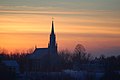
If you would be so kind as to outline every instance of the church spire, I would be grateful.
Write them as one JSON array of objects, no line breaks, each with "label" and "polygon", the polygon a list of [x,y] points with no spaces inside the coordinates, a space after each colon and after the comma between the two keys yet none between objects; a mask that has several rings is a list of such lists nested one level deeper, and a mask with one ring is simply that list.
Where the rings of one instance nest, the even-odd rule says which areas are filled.
[{"label": "church spire", "polygon": [[48,47],[49,49],[49,53],[54,54],[58,53],[57,52],[57,50],[56,37],[54,31],[54,22],[52,17],[52,27],[50,37],[50,41]]},{"label": "church spire", "polygon": [[52,25],[51,34],[54,34],[54,22],[52,17]]}]

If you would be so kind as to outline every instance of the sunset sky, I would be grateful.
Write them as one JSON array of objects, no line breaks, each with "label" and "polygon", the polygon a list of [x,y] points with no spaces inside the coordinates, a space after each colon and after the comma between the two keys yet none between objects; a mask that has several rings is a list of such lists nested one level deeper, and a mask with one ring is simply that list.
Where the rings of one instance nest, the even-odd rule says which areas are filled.
[{"label": "sunset sky", "polygon": [[119,55],[120,53],[120,0],[0,0],[0,48],[4,48],[8,50],[9,51],[14,51],[19,50],[21,51],[27,49],[32,48],[36,45],[38,47],[47,47],[49,41],[49,37],[51,29],[51,25],[52,17],[54,17],[55,31],[57,39],[58,47],[59,50],[66,49],[66,48],[72,52],[74,48],[78,43],[84,45],[87,51],[88,52],[96,56],[102,54],[109,56],[110,55]]}]

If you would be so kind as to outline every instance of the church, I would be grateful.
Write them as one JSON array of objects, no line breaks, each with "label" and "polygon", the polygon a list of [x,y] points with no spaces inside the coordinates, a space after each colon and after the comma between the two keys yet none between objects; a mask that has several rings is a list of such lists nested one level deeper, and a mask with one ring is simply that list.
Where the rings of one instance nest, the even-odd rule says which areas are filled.
[{"label": "church", "polygon": [[56,36],[54,32],[54,21],[52,21],[52,26],[50,35],[50,39],[48,45],[48,47],[46,48],[36,48],[31,56],[31,58],[38,58],[46,54],[49,54],[55,56],[53,55],[57,55],[57,49]]},{"label": "church", "polygon": [[54,22],[52,19],[52,26],[50,35],[50,39],[48,45],[48,47],[46,48],[35,48],[34,52],[31,54],[30,54],[28,58],[29,58],[29,71],[31,71],[35,72],[44,70],[48,71],[49,70],[53,70],[53,67],[55,70],[54,66],[55,68],[56,64],[58,64],[57,60],[58,58],[57,49],[56,36],[54,32]]}]

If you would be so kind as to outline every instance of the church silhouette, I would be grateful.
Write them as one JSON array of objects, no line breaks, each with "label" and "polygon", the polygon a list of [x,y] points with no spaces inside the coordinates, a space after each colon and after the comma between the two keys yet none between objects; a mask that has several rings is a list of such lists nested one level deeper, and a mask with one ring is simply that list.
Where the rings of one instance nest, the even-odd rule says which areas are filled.
[{"label": "church silhouette", "polygon": [[50,39],[48,44],[48,48],[35,48],[34,52],[28,56],[28,68],[29,66],[28,70],[31,71],[35,72],[42,71],[51,71],[49,70],[53,71],[53,68],[55,71],[57,67],[56,67],[58,64],[58,54],[57,49],[56,36],[54,32],[54,22],[52,19],[52,26],[50,35]]}]

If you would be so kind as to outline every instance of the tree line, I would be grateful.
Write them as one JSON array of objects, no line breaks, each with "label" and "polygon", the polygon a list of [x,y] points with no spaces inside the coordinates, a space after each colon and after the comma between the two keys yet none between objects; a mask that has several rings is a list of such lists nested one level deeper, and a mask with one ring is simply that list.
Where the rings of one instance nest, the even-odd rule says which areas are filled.
[{"label": "tree line", "polygon": [[[68,50],[67,49],[59,51],[58,53],[60,62],[61,63],[60,67],[61,65],[62,69],[72,69],[74,67],[78,67],[82,65],[80,64],[87,64],[95,60],[97,60],[101,63],[108,64],[109,67],[106,69],[111,68],[110,70],[114,69],[115,70],[120,70],[120,55],[116,56],[105,57],[104,55],[98,56],[100,57],[96,57],[92,58],[94,57],[89,53],[87,52],[83,45],[79,44],[77,44],[73,52],[71,52]],[[24,64],[27,64],[25,63],[28,55],[32,54],[34,49],[30,49],[25,52],[17,52],[13,54],[7,54],[5,50],[0,50],[0,61],[5,60],[16,60],[20,65],[21,71],[22,69]]]},{"label": "tree line", "polygon": [[[59,51],[58,53],[59,59],[59,66],[57,66],[57,71],[68,70],[74,70],[78,71],[83,70],[91,71],[88,68],[89,67],[90,67],[89,64],[94,64],[92,63],[99,65],[106,65],[104,66],[105,74],[103,78],[103,80],[105,79],[106,80],[108,80],[106,79],[111,77],[110,75],[114,76],[112,75],[115,75],[115,77],[117,76],[118,78],[119,74],[118,75],[117,71],[120,71],[120,55],[116,56],[112,56],[106,57],[103,55],[102,55],[98,57],[94,57],[89,53],[88,53],[83,45],[79,44],[77,44],[73,52],[71,52],[68,50],[67,49]],[[28,51],[20,53],[21,52],[17,52],[13,54],[7,54],[7,51],[1,49],[0,52],[0,64],[2,60],[16,60],[20,66],[20,70],[22,74],[25,70],[26,72],[26,65],[28,60],[28,56],[33,53],[33,50],[35,49],[29,49]],[[86,65],[87,63],[88,67],[87,68],[83,65]],[[0,68],[0,71],[2,71],[1,69],[3,68]],[[115,78],[110,78],[113,79]],[[92,71],[92,68],[91,69]],[[111,79],[108,79],[109,80]]]}]

